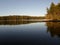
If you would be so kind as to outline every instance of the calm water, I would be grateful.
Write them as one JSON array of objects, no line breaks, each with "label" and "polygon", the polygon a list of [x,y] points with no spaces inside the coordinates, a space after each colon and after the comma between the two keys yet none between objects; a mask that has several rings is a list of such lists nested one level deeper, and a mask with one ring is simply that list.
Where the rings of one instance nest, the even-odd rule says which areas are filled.
[{"label": "calm water", "polygon": [[5,43],[3,44],[7,43],[10,44],[14,44],[18,45],[16,44],[25,45],[60,45],[60,22],[22,22],[24,23],[16,24],[9,24],[11,23],[5,24],[0,24],[0,43]]}]

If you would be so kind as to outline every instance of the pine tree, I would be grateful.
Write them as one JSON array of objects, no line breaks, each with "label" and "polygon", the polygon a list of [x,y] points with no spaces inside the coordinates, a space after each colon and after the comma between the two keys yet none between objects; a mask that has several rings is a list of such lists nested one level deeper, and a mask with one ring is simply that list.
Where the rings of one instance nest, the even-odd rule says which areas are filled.
[{"label": "pine tree", "polygon": [[52,1],[50,8],[50,13],[54,15],[55,5]]},{"label": "pine tree", "polygon": [[47,7],[47,14],[50,20],[52,17],[53,20],[60,19],[60,3],[59,3],[56,5],[52,2],[49,9]]}]

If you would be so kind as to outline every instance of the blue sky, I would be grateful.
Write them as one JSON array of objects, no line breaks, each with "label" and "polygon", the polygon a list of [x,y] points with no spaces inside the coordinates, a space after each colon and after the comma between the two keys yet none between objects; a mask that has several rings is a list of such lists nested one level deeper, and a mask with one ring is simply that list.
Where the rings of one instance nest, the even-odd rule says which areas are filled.
[{"label": "blue sky", "polygon": [[45,16],[46,12],[46,8],[50,6],[51,2],[54,2],[56,4],[60,2],[60,0],[0,0],[0,16],[4,16],[13,15],[22,15],[35,16]]}]

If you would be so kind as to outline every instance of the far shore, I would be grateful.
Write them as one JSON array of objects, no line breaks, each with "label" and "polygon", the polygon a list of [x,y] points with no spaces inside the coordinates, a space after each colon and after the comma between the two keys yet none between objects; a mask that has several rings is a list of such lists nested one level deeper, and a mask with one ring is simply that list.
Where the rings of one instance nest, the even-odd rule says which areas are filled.
[{"label": "far shore", "polygon": [[46,19],[32,19],[28,20],[0,20],[1,21],[24,21],[22,22],[26,21],[30,21],[35,22],[33,21],[38,22],[60,22],[60,20],[56,20]]}]

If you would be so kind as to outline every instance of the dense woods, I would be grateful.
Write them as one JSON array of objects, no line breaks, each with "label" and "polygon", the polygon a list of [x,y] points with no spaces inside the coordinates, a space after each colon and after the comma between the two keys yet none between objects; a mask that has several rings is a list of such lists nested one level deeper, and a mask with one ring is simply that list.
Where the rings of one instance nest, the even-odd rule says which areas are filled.
[{"label": "dense woods", "polygon": [[45,17],[41,17],[31,16],[0,16],[0,21],[3,20],[8,21],[6,20],[10,21],[8,20],[14,20],[18,21],[19,19],[19,21],[23,20],[27,20],[36,19],[45,19]]},{"label": "dense woods", "polygon": [[46,19],[58,20],[60,20],[60,3],[59,3],[56,5],[52,2],[49,9],[48,7],[47,10]]},{"label": "dense woods", "polygon": [[15,24],[13,25],[19,24],[23,24],[30,23],[32,22],[28,20],[34,20],[32,21],[33,23],[35,19],[45,19],[45,17],[41,17],[31,16],[0,16],[0,25],[3,24],[8,24],[10,25]]}]

